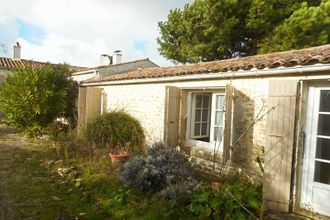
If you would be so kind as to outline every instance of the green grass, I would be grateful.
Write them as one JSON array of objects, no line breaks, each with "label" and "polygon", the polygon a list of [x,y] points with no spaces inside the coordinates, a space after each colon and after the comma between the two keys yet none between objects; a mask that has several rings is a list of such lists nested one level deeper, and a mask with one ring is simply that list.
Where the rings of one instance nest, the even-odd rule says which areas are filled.
[{"label": "green grass", "polygon": [[[118,170],[111,167],[111,163],[105,153],[95,150],[92,159],[84,148],[78,144],[78,148],[72,147],[68,160],[58,156],[50,141],[43,139],[26,139],[7,131],[7,134],[0,126],[0,158],[6,162],[0,163],[0,206],[3,200],[2,195],[9,201],[10,211],[14,213],[10,219],[57,219],[61,216],[61,219],[139,219],[147,220],[176,219],[201,219],[201,216],[212,216],[210,206],[214,212],[218,210],[231,215],[233,209],[238,210],[239,214],[248,214],[243,210],[239,211],[241,209],[235,201],[231,201],[223,196],[218,196],[221,191],[206,191],[209,196],[205,198],[205,194],[198,192],[192,195],[191,204],[177,204],[173,201],[164,201],[154,196],[148,197],[132,189],[125,188],[118,179]],[[254,210],[259,211],[259,200],[254,202],[255,198],[259,198],[257,188],[246,187],[237,183],[234,188],[230,188],[237,198],[245,197],[244,201],[252,207],[258,205]],[[75,171],[74,175],[62,177],[57,172],[59,168],[71,168]],[[214,203],[222,205],[213,207]],[[231,206],[226,209],[223,204]],[[5,187],[4,194],[1,187]],[[2,213],[0,208],[0,219]],[[209,211],[204,213],[203,209]]]},{"label": "green grass", "polygon": [[[19,150],[14,160],[11,161],[10,167],[14,174],[8,179],[8,186],[7,190],[9,195],[14,201],[14,208],[19,212],[18,215],[21,219],[29,218],[36,219],[53,219],[61,215],[72,219],[76,217],[80,219],[156,219],[163,218],[158,214],[160,209],[166,206],[166,202],[160,201],[154,198],[148,198],[132,190],[125,189],[118,180],[116,172],[111,167],[110,161],[104,157],[100,157],[96,158],[92,161],[82,157],[75,157],[58,164],[50,163],[50,161],[55,161],[62,158],[57,158],[55,151],[48,142],[39,143],[38,141],[32,141],[25,147]],[[60,167],[70,167],[73,166],[79,171],[78,179],[82,179],[78,185],[75,178],[64,178],[58,175],[56,171]]]}]

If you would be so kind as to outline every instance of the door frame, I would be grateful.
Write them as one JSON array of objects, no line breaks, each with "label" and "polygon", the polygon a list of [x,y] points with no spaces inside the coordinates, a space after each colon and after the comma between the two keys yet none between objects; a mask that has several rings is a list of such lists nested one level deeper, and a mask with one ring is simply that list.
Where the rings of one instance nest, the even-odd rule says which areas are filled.
[{"label": "door frame", "polygon": [[[312,209],[314,211],[320,214],[324,215],[329,216],[330,213],[322,211],[322,207],[312,202],[312,188],[310,184],[314,186],[330,190],[330,185],[314,182],[315,157],[316,143],[316,138],[314,138],[317,133],[317,122],[318,124],[317,116],[319,109],[320,91],[323,89],[330,89],[330,82],[315,82],[309,84],[307,90],[308,92],[306,105],[306,114],[304,130],[306,135],[303,144],[302,165],[301,176],[300,206],[308,210]],[[308,172],[312,170],[312,172]]]}]

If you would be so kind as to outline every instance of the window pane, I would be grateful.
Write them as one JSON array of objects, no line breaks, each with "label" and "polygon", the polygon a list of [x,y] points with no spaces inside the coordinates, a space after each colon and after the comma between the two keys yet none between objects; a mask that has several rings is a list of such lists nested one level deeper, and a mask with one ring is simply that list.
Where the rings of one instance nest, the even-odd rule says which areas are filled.
[{"label": "window pane", "polygon": [[223,119],[224,113],[220,111],[216,111],[215,114],[215,125],[218,126],[223,126]]},{"label": "window pane", "polygon": [[330,139],[318,138],[317,140],[316,157],[317,158],[319,159],[330,160]]},{"label": "window pane", "polygon": [[207,125],[209,124],[205,123],[202,123],[202,126],[201,135],[207,135]]},{"label": "window pane", "polygon": [[208,120],[208,109],[204,109],[203,111],[202,120],[203,122],[207,122]]},{"label": "window pane", "polygon": [[216,98],[216,109],[223,109],[224,105],[224,95],[217,95]]},{"label": "window pane", "polygon": [[320,99],[320,107],[319,111],[322,112],[330,112],[330,90],[321,90]]},{"label": "window pane", "polygon": [[214,141],[216,141],[221,142],[223,135],[223,128],[219,127],[215,127],[214,130]]},{"label": "window pane", "polygon": [[200,136],[201,135],[200,132],[200,123],[195,123],[194,132],[194,136]]},{"label": "window pane", "polygon": [[195,112],[195,122],[200,122],[201,120],[201,110],[200,109],[196,109]]},{"label": "window pane", "polygon": [[202,97],[204,96],[200,95],[196,95],[196,108],[201,108],[202,106]]},{"label": "window pane", "polygon": [[318,135],[323,135],[330,136],[330,115],[327,115],[319,114],[318,127]]},{"label": "window pane", "polygon": [[329,184],[330,186],[330,164],[328,163],[321,162],[317,161],[315,161],[315,166],[314,181],[317,182],[323,183],[325,184]]},{"label": "window pane", "polygon": [[203,100],[203,108],[208,108],[209,104],[209,96],[208,95],[204,95]]}]

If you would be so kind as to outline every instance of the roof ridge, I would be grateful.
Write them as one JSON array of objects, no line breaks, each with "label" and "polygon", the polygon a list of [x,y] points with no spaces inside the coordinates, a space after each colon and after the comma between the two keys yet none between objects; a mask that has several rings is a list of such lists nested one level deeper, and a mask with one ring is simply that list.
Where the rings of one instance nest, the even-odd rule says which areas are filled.
[{"label": "roof ridge", "polygon": [[[29,65],[33,67],[40,67],[44,66],[48,64],[53,65],[58,65],[61,63],[52,63],[48,61],[47,62],[30,60],[26,59],[16,59],[8,57],[0,57],[0,69],[6,69],[10,70],[11,69],[15,69],[21,67],[25,67]],[[69,68],[70,68],[76,71],[80,71],[88,68],[84,67],[83,67],[71,65],[68,64]]]},{"label": "roof ridge", "polygon": [[123,62],[117,64],[113,64],[100,66],[96,66],[95,68],[104,68],[114,66],[122,65],[136,62],[145,61],[150,61],[150,60],[149,58],[145,58],[143,59],[139,59],[131,61]]},{"label": "roof ridge", "polygon": [[110,81],[129,80],[147,78],[156,78],[174,76],[198,74],[203,73],[232,71],[258,69],[282,67],[290,67],[300,65],[311,65],[317,63],[330,63],[330,44],[320,46],[312,47],[301,49],[297,49],[286,51],[269,53],[267,54],[260,54],[237,58],[233,58],[215,61],[204,62],[165,67],[158,67],[144,68],[146,69],[132,71],[120,74],[112,75],[101,78],[94,78],[83,81],[83,83],[94,83]]}]

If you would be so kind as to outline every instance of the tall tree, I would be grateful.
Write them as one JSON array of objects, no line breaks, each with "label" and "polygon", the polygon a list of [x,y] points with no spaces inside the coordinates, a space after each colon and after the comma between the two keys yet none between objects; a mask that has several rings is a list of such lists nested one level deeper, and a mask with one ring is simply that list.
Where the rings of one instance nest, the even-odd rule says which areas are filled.
[{"label": "tall tree", "polygon": [[272,52],[277,51],[283,51],[291,49],[299,49],[304,47],[315,46],[330,43],[330,0],[323,0],[319,6],[314,6],[308,7],[308,3],[305,3],[280,25],[276,27],[274,31],[271,36],[267,38],[261,43],[260,48],[260,53]]},{"label": "tall tree", "polygon": [[276,27],[280,25],[296,11],[300,9],[302,4],[306,4],[309,6],[319,5],[321,0],[310,0],[306,1],[300,0],[196,0],[190,5],[186,5],[183,10],[175,9],[169,12],[167,21],[159,22],[160,35],[157,40],[160,47],[159,50],[163,56],[175,62],[186,63],[224,59],[239,56],[244,56],[257,54],[260,44],[263,40],[272,36]]}]

